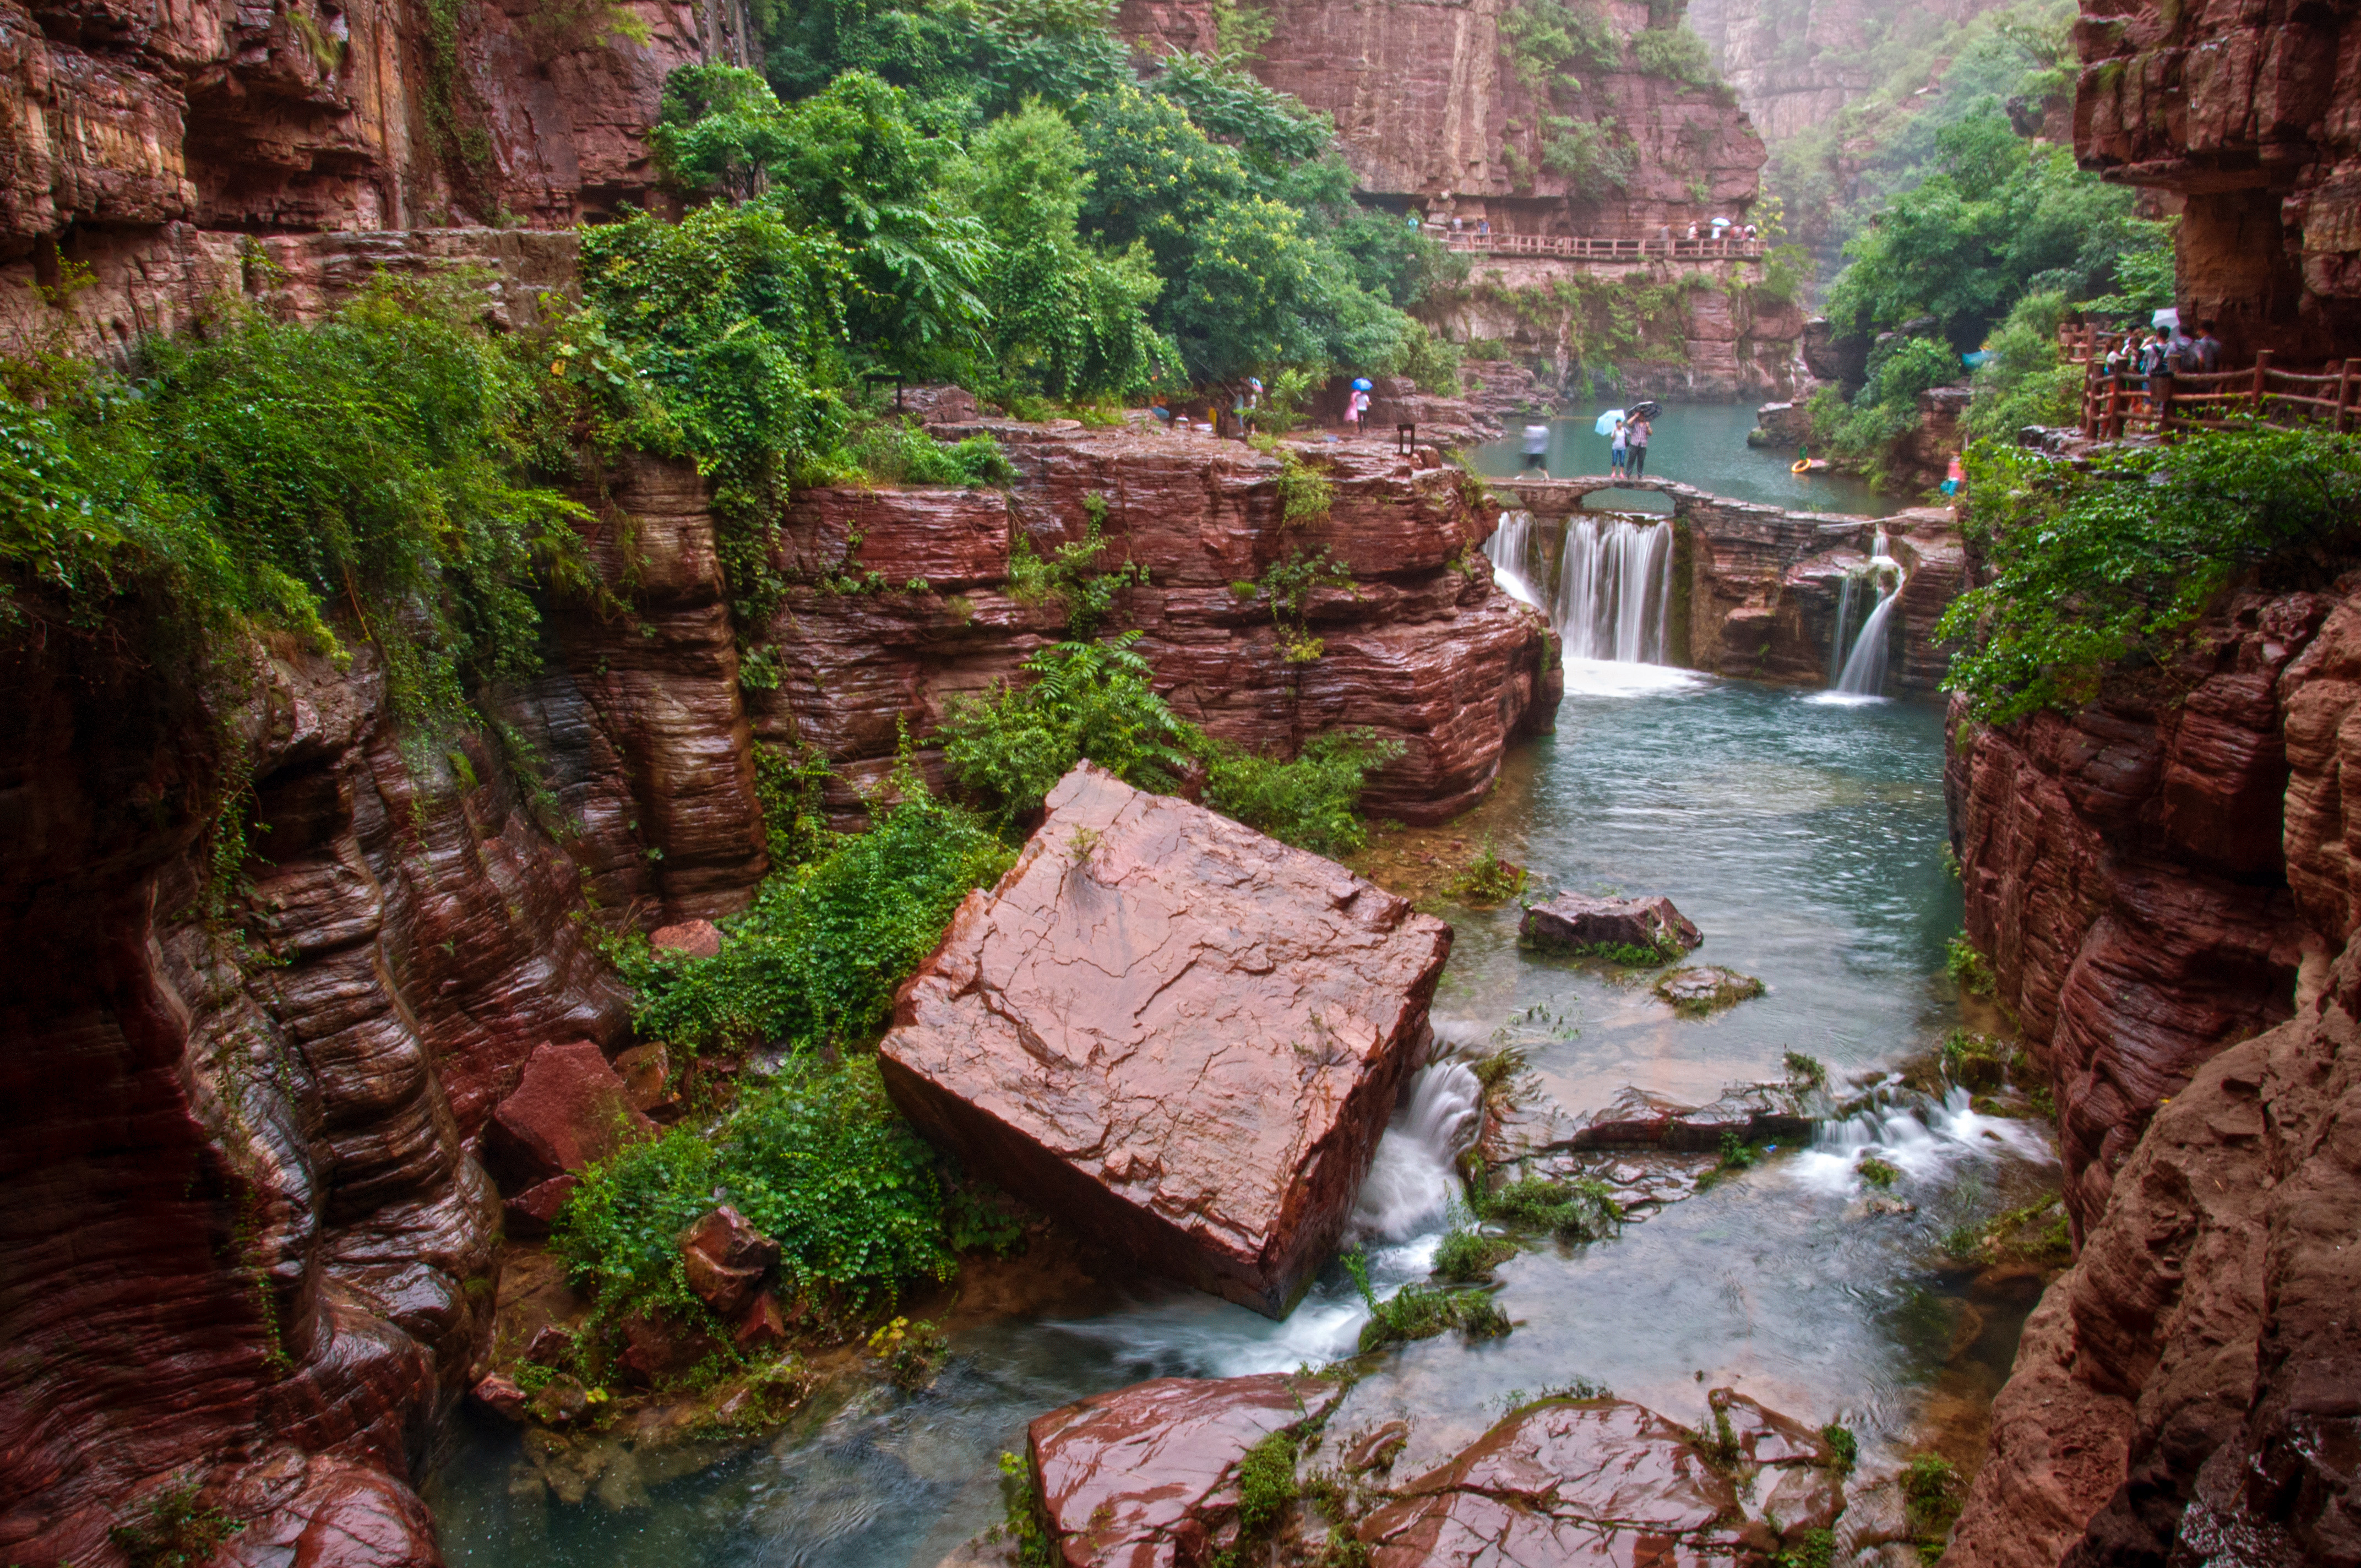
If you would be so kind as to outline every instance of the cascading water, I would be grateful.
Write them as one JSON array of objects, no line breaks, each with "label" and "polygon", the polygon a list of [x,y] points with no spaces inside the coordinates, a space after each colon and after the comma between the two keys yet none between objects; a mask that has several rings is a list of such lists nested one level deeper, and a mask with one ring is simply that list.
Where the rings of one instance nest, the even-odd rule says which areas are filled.
[{"label": "cascading water", "polygon": [[1389,1243],[1401,1243],[1440,1224],[1459,1185],[1453,1167],[1458,1154],[1475,1136],[1480,1121],[1483,1087],[1466,1062],[1452,1061],[1428,1066],[1413,1080],[1409,1100],[1383,1135],[1358,1198],[1350,1228],[1357,1235]]},{"label": "cascading water", "polygon": [[[1851,696],[1879,696],[1886,672],[1888,646],[1887,620],[1899,600],[1905,578],[1900,563],[1890,554],[1890,539],[1882,526],[1875,531],[1871,559],[1861,575],[1874,584],[1881,596],[1864,620],[1857,638],[1833,679],[1836,693]],[[1840,598],[1835,648],[1842,648],[1844,622],[1849,618],[1854,578],[1849,575]]]},{"label": "cascading water", "polygon": [[1847,652],[1846,632],[1851,620],[1858,576],[1849,571],[1841,582],[1828,669],[1828,684],[1832,688],[1838,686]]},{"label": "cascading water", "polygon": [[1667,615],[1672,594],[1673,526],[1670,521],[1644,523],[1624,518],[1603,519],[1576,518],[1568,523],[1555,620],[1567,658],[1659,664],[1665,663]]},{"label": "cascading water", "polygon": [[1495,532],[1484,543],[1484,552],[1493,564],[1495,582],[1515,598],[1547,615],[1547,609],[1527,578],[1529,554],[1533,518],[1530,510],[1515,510],[1503,512]]}]

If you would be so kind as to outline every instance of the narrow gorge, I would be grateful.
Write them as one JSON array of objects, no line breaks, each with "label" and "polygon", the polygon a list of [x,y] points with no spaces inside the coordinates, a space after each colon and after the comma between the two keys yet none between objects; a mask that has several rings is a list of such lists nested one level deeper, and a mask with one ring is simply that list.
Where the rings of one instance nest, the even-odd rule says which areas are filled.
[{"label": "narrow gorge", "polygon": [[[0,1019],[1,1563],[19,1568],[786,1563],[909,1568],[1576,1563],[2361,1565],[2361,823],[2340,771],[2361,749],[2361,15],[2352,4],[1958,1],[1887,15],[1837,0],[1120,1],[0,2]],[[2173,323],[2219,338],[2147,362],[2133,338]]]}]

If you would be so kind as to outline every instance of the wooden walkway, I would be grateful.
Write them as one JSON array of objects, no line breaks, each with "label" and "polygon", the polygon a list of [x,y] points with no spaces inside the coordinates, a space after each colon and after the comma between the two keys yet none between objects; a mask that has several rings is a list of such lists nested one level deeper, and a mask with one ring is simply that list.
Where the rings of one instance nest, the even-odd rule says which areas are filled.
[{"label": "wooden walkway", "polygon": [[1652,259],[1697,260],[1760,260],[1766,255],[1767,244],[1760,240],[1750,242],[1729,237],[1719,240],[1675,238],[1668,243],[1660,239],[1598,238],[1585,236],[1503,234],[1483,235],[1438,233],[1437,225],[1427,225],[1427,232],[1456,254],[1556,258],[1582,260],[1642,262]]}]

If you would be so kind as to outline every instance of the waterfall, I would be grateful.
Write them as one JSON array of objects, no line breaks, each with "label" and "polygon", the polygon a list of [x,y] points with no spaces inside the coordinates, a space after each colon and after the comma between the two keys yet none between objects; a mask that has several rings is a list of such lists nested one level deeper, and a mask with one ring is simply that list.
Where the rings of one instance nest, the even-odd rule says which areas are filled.
[{"label": "waterfall", "polygon": [[1463,1061],[1432,1064],[1413,1079],[1407,1104],[1398,1112],[1383,1135],[1357,1200],[1350,1229],[1356,1234],[1385,1242],[1401,1242],[1440,1223],[1458,1187],[1453,1161],[1477,1133],[1481,1120],[1482,1087],[1472,1069]]},{"label": "waterfall", "polygon": [[1576,518],[1568,522],[1556,619],[1566,658],[1661,664],[1665,661],[1667,614],[1672,592],[1673,524],[1668,521],[1644,524],[1628,518]]},{"label": "waterfall", "polygon": [[1547,609],[1527,578],[1530,543],[1534,518],[1529,510],[1516,510],[1504,511],[1493,534],[1485,543],[1483,550],[1494,565],[1494,581],[1512,597],[1546,615]]},{"label": "waterfall", "polygon": [[1828,685],[1835,688],[1839,681],[1847,651],[1846,632],[1851,619],[1857,576],[1849,571],[1842,580],[1835,620],[1828,669]]}]

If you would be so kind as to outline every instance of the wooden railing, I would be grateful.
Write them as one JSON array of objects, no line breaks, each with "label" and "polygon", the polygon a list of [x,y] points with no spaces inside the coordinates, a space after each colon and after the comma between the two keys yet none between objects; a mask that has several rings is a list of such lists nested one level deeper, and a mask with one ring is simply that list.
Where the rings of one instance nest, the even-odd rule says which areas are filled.
[{"label": "wooden railing", "polygon": [[1767,243],[1726,237],[1719,240],[1597,238],[1583,236],[1507,234],[1478,235],[1464,233],[1436,235],[1452,252],[1509,256],[1544,256],[1576,259],[1642,261],[1651,258],[1694,259],[1760,259],[1766,254]]},{"label": "wooden railing", "polygon": [[2346,359],[2339,366],[2315,372],[2279,369],[2269,350],[2258,353],[2252,367],[2243,369],[2143,376],[2120,365],[2111,377],[2103,359],[2113,339],[2085,345],[2081,428],[2085,437],[2115,441],[2131,433],[2169,437],[2177,431],[2260,427],[2287,430],[2324,425],[2341,433],[2361,428],[2361,359]]}]

